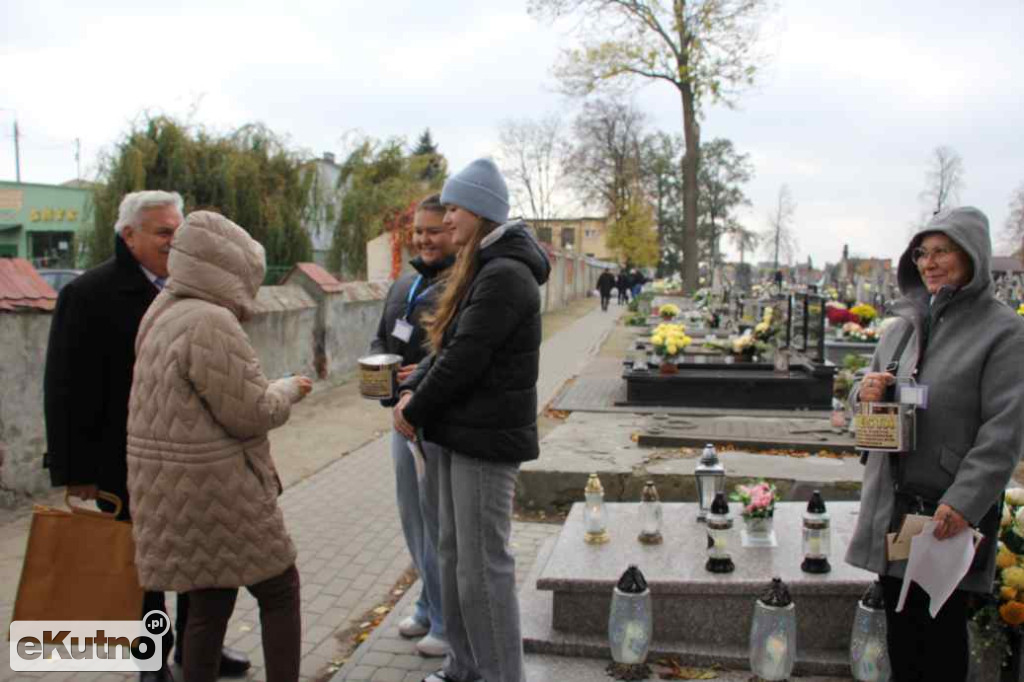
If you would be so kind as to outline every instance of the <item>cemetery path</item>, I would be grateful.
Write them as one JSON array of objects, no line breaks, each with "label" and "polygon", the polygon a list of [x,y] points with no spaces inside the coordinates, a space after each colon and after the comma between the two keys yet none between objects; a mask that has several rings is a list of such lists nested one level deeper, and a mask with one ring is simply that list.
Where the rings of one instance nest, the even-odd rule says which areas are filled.
[{"label": "cemetery path", "polygon": [[[360,623],[367,612],[388,600],[394,586],[411,565],[400,530],[396,508],[389,444],[390,413],[374,402],[361,399],[354,381],[332,388],[318,390],[295,409],[288,425],[272,433],[273,453],[286,489],[279,500],[299,552],[297,564],[302,578],[302,680],[327,680],[339,666],[342,645],[336,635]],[[539,406],[546,406],[564,382],[576,375],[599,348],[618,316],[615,308],[604,314],[590,298],[553,315],[541,351]],[[8,619],[12,611],[31,511],[27,506],[0,515],[0,608]],[[255,600],[243,589],[228,629],[226,644],[247,653],[254,663],[249,679],[263,680],[260,628]],[[517,522],[513,541],[521,564],[519,570],[524,576],[541,542],[557,530],[557,526]],[[11,672],[9,656],[0,656],[0,680],[128,680],[134,677],[121,674],[51,673],[44,675]],[[387,679],[422,679],[421,672],[412,672],[417,665],[432,670],[437,663],[412,655],[410,649]],[[62,493],[56,491],[35,501],[45,504],[62,505]],[[174,599],[167,603],[173,613]]]}]

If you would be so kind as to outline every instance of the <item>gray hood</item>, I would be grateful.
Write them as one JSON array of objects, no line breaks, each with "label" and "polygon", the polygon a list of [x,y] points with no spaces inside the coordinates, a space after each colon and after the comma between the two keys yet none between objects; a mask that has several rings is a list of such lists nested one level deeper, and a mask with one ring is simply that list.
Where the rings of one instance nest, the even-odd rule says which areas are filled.
[{"label": "gray hood", "polygon": [[[946,235],[964,250],[973,263],[973,275],[970,281],[958,291],[956,299],[973,298],[991,288],[991,266],[992,250],[987,217],[979,210],[973,207],[959,207],[944,211],[934,216],[929,223],[915,234],[900,259],[898,267],[898,284],[902,294],[915,301],[928,301],[929,295],[911,255],[913,250],[920,245],[926,234],[939,233]],[[938,292],[949,296],[954,292]]]}]

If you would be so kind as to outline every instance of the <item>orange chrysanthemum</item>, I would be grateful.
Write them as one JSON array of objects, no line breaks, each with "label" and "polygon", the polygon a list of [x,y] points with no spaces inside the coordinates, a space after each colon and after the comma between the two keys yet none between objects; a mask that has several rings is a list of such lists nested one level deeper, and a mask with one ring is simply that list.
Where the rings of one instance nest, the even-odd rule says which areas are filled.
[{"label": "orange chrysanthemum", "polygon": [[1017,598],[1018,591],[1015,587],[1004,586],[1000,588],[1000,599],[1003,601],[1011,601]]},{"label": "orange chrysanthemum", "polygon": [[998,607],[1000,615],[1005,622],[1011,625],[1016,626],[1024,623],[1024,603],[1016,601],[1010,601]]}]

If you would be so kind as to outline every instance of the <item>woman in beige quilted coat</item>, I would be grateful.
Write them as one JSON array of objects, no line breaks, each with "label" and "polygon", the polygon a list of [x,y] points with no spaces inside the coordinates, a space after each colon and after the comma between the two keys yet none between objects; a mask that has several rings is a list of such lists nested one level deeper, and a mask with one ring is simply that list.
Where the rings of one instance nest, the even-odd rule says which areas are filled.
[{"label": "woman in beige quilted coat", "polygon": [[183,668],[187,682],[215,681],[223,639],[239,587],[244,586],[258,599],[268,682],[298,680],[301,620],[296,550],[285,528],[277,498],[282,488],[269,452],[268,431],[287,422],[291,406],[311,390],[311,380],[300,376],[268,382],[240,322],[249,316],[265,272],[264,249],[241,228],[215,212],[193,212],[176,232],[169,259],[170,280],[144,316],[136,342],[137,357],[129,407],[128,438],[128,479],[140,582],[145,589],[189,592],[191,604],[185,636]]}]

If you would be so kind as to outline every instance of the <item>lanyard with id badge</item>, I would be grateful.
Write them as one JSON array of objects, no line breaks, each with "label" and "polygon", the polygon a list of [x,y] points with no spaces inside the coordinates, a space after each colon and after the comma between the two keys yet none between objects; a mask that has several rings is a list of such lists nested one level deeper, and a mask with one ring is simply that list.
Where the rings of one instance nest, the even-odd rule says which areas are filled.
[{"label": "lanyard with id badge", "polygon": [[433,288],[433,284],[429,285],[422,291],[418,293],[417,292],[423,280],[423,275],[418,275],[409,291],[407,298],[405,315],[396,320],[392,335],[404,343],[408,343],[410,340],[414,331],[414,326],[409,320],[413,310],[418,302]]}]

